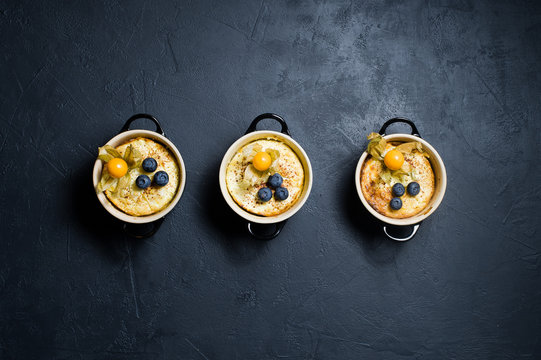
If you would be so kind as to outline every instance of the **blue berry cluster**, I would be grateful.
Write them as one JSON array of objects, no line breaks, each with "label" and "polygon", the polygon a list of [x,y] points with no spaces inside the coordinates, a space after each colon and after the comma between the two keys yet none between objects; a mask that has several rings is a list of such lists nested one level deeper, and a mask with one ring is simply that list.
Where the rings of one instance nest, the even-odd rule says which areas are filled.
[{"label": "blue berry cluster", "polygon": [[265,202],[269,201],[272,197],[272,192],[271,188],[275,190],[274,196],[276,200],[280,201],[288,198],[289,194],[288,190],[284,187],[282,187],[283,179],[281,175],[276,173],[269,177],[267,183],[268,187],[261,188],[258,192],[258,197],[261,201]]},{"label": "blue berry cluster", "polygon": [[[163,171],[159,171],[154,174],[153,181],[155,185],[160,186],[165,186],[169,182],[169,178],[167,172]],[[137,177],[136,182],[136,186],[143,190],[147,188],[151,185],[152,181],[148,175],[142,174]],[[157,168],[157,161],[152,158],[146,158],[142,163],[142,167],[144,171],[149,172],[154,172]]]},{"label": "blue berry cluster", "polygon": [[390,202],[390,207],[394,210],[399,210],[402,206],[402,200],[399,198],[404,195],[407,189],[407,191],[410,196],[416,196],[420,191],[420,185],[416,182],[411,182],[407,185],[406,189],[401,183],[397,183],[393,185],[392,190],[393,197]]}]

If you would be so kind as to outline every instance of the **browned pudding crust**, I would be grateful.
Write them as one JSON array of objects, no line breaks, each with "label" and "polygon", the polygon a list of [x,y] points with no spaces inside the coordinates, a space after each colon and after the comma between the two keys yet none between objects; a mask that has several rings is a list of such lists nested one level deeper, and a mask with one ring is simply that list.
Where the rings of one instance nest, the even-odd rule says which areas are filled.
[{"label": "browned pudding crust", "polygon": [[[392,192],[392,187],[397,181],[393,180],[389,185],[379,176],[385,169],[384,163],[369,156],[363,166],[361,174],[361,187],[363,195],[372,208],[382,215],[392,218],[407,218],[415,215],[419,213],[426,207],[433,195],[435,184],[434,174],[429,160],[420,152],[415,151],[404,155],[404,165],[401,167],[407,172],[414,171],[415,178],[408,177],[406,181],[402,183],[405,188],[409,182],[414,181],[418,182],[421,190],[416,196],[410,196],[407,192],[401,197],[402,203],[402,208],[398,210],[394,210],[389,206],[390,201],[393,197]],[[386,152],[396,147],[400,143],[387,143]]]},{"label": "browned pudding crust", "polygon": [[129,172],[126,176],[130,177],[128,186],[118,191],[114,191],[115,189],[106,190],[105,195],[118,209],[129,215],[136,216],[141,216],[150,215],[160,211],[166,207],[172,200],[177,192],[180,180],[180,170],[175,157],[166,147],[159,143],[148,138],[138,137],[127,142],[115,148],[123,155],[129,145],[134,146],[141,154],[143,159],[151,157],[156,160],[158,165],[156,171],[165,170],[169,177],[169,182],[164,186],[151,186],[143,190],[137,187],[135,183],[136,178],[142,174],[146,174],[152,179],[153,173],[148,173],[143,170],[141,166]]},{"label": "browned pudding crust", "polygon": [[[290,209],[301,196],[304,185],[304,169],[300,160],[296,154],[288,145],[276,138],[270,137],[251,142],[240,149],[232,158],[226,169],[226,182],[228,190],[234,201],[245,210],[253,214],[264,216],[276,216]],[[289,197],[284,200],[277,200],[273,197],[268,202],[263,202],[257,197],[258,190],[265,186],[270,175],[278,172],[283,178],[282,186],[288,189]],[[262,172],[256,171],[252,164],[253,155],[259,151],[270,151],[272,150],[279,151],[280,155],[278,159],[273,162],[269,170]]]}]

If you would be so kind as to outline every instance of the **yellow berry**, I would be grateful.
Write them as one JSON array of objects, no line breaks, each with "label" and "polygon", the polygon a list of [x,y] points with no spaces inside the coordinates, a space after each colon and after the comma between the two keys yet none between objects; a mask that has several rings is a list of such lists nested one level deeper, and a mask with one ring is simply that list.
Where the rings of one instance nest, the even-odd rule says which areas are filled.
[{"label": "yellow berry", "polygon": [[384,158],[384,162],[387,167],[391,170],[396,170],[400,169],[404,162],[404,158],[402,153],[398,150],[393,149],[393,150],[388,151]]},{"label": "yellow berry", "polygon": [[267,152],[258,152],[254,157],[252,162],[254,167],[259,171],[264,171],[268,169],[270,167],[272,160],[270,156]]},{"label": "yellow berry", "polygon": [[115,178],[120,178],[124,176],[127,172],[128,168],[126,161],[120,158],[114,158],[107,162],[107,168],[110,175]]}]

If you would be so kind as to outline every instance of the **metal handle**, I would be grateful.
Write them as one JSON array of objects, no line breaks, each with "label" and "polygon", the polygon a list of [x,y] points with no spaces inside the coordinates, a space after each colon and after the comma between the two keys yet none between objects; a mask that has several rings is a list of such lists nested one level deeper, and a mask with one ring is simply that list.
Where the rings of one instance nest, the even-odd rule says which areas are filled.
[{"label": "metal handle", "polygon": [[380,135],[384,136],[387,128],[391,124],[399,122],[408,124],[411,128],[412,132],[410,133],[415,136],[421,137],[414,123],[410,120],[405,118],[397,117],[389,120],[385,122],[379,132]]},{"label": "metal handle", "polygon": [[413,224],[413,229],[410,235],[405,238],[400,238],[394,237],[389,234],[387,230],[387,226],[385,225],[383,226],[383,230],[386,236],[391,239],[397,241],[405,241],[409,240],[414,237],[417,232],[419,228],[420,224],[415,224],[414,226]]},{"label": "metal handle", "polygon": [[156,125],[156,129],[155,132],[156,132],[164,136],[165,136],[165,134],[159,122],[154,116],[148,114],[144,114],[143,113],[139,114],[136,114],[129,118],[121,129],[120,132],[128,131],[130,126],[132,122],[138,119],[142,118],[151,120]]},{"label": "metal handle", "polygon": [[[248,222],[247,224],[248,232],[253,236],[258,239],[263,240],[270,240],[274,238],[279,235],[285,225],[285,224],[287,220],[274,224],[270,224],[266,226],[275,226],[275,229],[273,233],[269,235],[260,234],[256,233],[252,227],[253,223],[252,222]],[[262,224],[257,224],[260,225]]]},{"label": "metal handle", "polygon": [[[138,225],[140,226],[145,224],[133,224],[124,222],[122,225],[122,229],[125,234],[129,236],[134,238],[141,239],[147,238],[153,236],[158,230],[161,226],[165,218],[165,216],[153,222],[147,224],[152,226],[152,230],[142,233],[137,233],[136,226]],[[129,230],[131,226],[132,230]]]},{"label": "metal handle", "polygon": [[280,116],[276,114],[270,113],[265,113],[256,117],[252,122],[247,130],[245,134],[247,134],[251,132],[256,131],[257,124],[262,120],[265,119],[273,119],[279,122],[280,123],[282,128],[281,131],[284,134],[291,136],[289,132],[288,127],[284,119]]}]

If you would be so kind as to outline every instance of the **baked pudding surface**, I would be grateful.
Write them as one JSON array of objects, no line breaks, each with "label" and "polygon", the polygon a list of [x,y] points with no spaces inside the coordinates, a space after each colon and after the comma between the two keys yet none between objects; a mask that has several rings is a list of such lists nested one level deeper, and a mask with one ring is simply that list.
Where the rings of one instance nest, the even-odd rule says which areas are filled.
[{"label": "baked pudding surface", "polygon": [[[364,197],[371,207],[379,213],[390,218],[407,218],[416,215],[425,209],[434,193],[435,183],[434,173],[430,162],[424,154],[420,152],[415,151],[404,154],[404,163],[402,167],[404,171],[413,175],[409,175],[405,176],[405,181],[401,182],[405,187],[409,182],[416,181],[420,186],[420,192],[413,197],[406,192],[401,198],[402,202],[402,206],[399,210],[394,210],[389,206],[390,202],[393,197],[391,189],[394,184],[400,182],[392,176],[387,183],[381,176],[385,170],[385,166],[383,162],[375,159],[371,156],[367,158],[363,165],[361,173],[361,189]],[[386,144],[385,151],[387,152],[395,148],[401,143],[392,142]]]},{"label": "baked pudding surface", "polygon": [[[228,192],[239,206],[250,213],[262,216],[276,216],[290,209],[299,198],[302,193],[304,185],[304,168],[297,154],[287,145],[276,137],[269,137],[251,142],[239,149],[227,165],[225,178]],[[279,173],[283,179],[282,187],[288,189],[289,195],[286,200],[278,200],[273,196],[268,202],[261,201],[258,197],[258,192],[261,188],[266,187],[268,178],[275,173]],[[272,152],[276,150],[279,154],[277,159],[273,161],[269,169],[265,171],[257,171],[252,163],[254,155],[259,152]]]},{"label": "baked pudding surface", "polygon": [[[147,172],[140,166],[129,171],[125,176],[129,176],[129,185],[117,191],[114,189],[109,189],[105,191],[105,195],[112,204],[120,210],[129,215],[136,216],[140,216],[151,215],[164,209],[174,198],[178,189],[181,176],[179,166],[173,153],[163,145],[153,140],[146,138],[138,137],[120,145],[116,149],[123,156],[128,146],[131,145],[141,153],[142,160],[150,157],[155,159],[157,163],[157,170],[151,173]],[[169,177],[169,182],[164,186],[150,186],[144,190],[137,187],[136,180],[139,175],[145,174],[152,178],[152,174],[161,170],[166,171]]]}]

